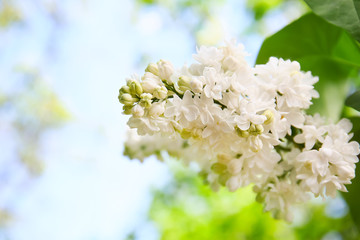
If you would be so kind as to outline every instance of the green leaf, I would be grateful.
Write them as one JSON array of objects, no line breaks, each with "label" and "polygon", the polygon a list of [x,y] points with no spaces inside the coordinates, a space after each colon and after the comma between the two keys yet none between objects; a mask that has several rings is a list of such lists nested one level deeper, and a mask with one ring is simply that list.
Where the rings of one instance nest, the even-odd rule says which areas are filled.
[{"label": "green leaf", "polygon": [[357,15],[360,16],[360,0],[354,0],[354,5],[357,12]]},{"label": "green leaf", "polygon": [[313,99],[313,104],[309,110],[309,114],[317,112],[334,120],[338,120],[340,116],[348,90],[350,83],[349,77],[355,75],[360,67],[360,49],[357,43],[346,31],[327,22],[323,19],[312,13],[302,17],[268,38],[264,41],[257,58],[256,64],[265,64],[271,56],[298,61],[301,65],[302,71],[311,71],[314,76],[319,76],[319,82],[315,84],[315,88],[320,94],[320,99]]},{"label": "green leaf", "polygon": [[359,0],[304,0],[316,14],[322,17],[331,23],[335,25],[345,29],[360,42],[360,16],[359,12],[360,6]]},{"label": "green leaf", "polygon": [[[360,167],[358,162],[355,171],[355,179],[352,180],[352,184],[348,185],[347,184],[347,188],[348,192],[342,194],[349,206],[352,218],[356,222],[358,227],[360,227],[360,207],[359,203],[360,193]],[[360,117],[352,117],[348,119],[353,123],[353,128],[351,132],[355,134],[354,135],[352,139],[354,141],[360,142]]]},{"label": "green leaf", "polygon": [[357,91],[348,97],[345,102],[346,105],[353,108],[358,111],[360,111],[360,90]]}]

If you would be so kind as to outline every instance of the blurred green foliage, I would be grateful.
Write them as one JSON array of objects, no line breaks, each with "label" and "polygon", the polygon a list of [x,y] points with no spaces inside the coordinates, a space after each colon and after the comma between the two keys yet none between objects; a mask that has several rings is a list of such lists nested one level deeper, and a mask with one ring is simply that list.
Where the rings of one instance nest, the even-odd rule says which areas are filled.
[{"label": "blurred green foliage", "polygon": [[1,94],[2,104],[0,104],[0,114],[11,114],[13,117],[9,120],[13,130],[17,134],[18,156],[21,161],[28,169],[31,173],[37,175],[41,173],[43,169],[43,161],[41,161],[38,152],[42,134],[46,131],[52,128],[57,127],[69,118],[69,114],[62,105],[56,95],[47,85],[40,73],[35,70],[26,68],[18,68],[16,71],[20,80],[16,91]]},{"label": "blurred green foliage", "polygon": [[[43,171],[45,166],[45,162],[41,155],[43,136],[48,130],[58,127],[70,118],[70,116],[56,95],[47,84],[42,75],[37,70],[22,67],[16,69],[8,80],[14,82],[14,89],[8,89],[5,91],[0,91],[0,127],[0,134],[6,137],[8,141],[16,146],[15,150],[10,159],[2,159],[0,166],[0,180],[2,183],[9,182],[6,187],[11,189],[11,193],[24,192],[21,185],[11,184],[11,179],[15,178],[24,183],[27,189],[33,178],[40,175]],[[9,202],[3,201],[0,206],[0,230],[6,229],[7,224],[13,220],[12,209],[7,208],[12,205]],[[24,169],[26,174],[24,175]]]},{"label": "blurred green foliage", "polygon": [[[160,239],[167,240],[183,240],[191,239],[204,240],[233,239],[268,239],[280,240],[303,239],[310,240],[320,239],[328,234],[337,234],[344,239],[356,239],[360,236],[349,214],[345,214],[341,217],[332,216],[326,213],[327,203],[314,202],[298,208],[297,213],[298,219],[292,224],[273,219],[269,213],[264,213],[262,205],[255,201],[255,195],[252,191],[250,186],[232,193],[225,189],[221,189],[217,192],[213,192],[197,175],[194,171],[190,171],[179,163],[171,161],[174,178],[165,188],[154,191],[154,198],[149,213],[149,218],[155,225],[160,235]],[[136,231],[129,235],[129,239],[136,239]]]},{"label": "blurred green foliage", "polygon": [[286,2],[286,0],[247,0],[247,4],[246,2],[247,7],[253,15],[255,19],[255,20],[259,20],[263,18],[268,12],[278,7]]},{"label": "blurred green foliage", "polygon": [[[43,148],[43,140],[44,134],[50,130],[60,126],[70,118],[69,114],[55,93],[48,84],[42,72],[37,69],[43,68],[39,66],[24,66],[19,62],[23,61],[20,56],[18,61],[13,64],[1,63],[7,67],[2,70],[2,76],[0,94],[0,134],[10,146],[16,146],[12,149],[4,149],[4,154],[0,164],[0,179],[2,183],[6,183],[6,194],[13,197],[20,193],[27,191],[34,178],[43,172],[45,164],[44,160],[41,155]],[[26,28],[27,20],[21,9],[21,1],[9,0],[2,0],[0,3],[0,24],[1,34],[10,34],[13,29],[18,27],[17,23],[22,23],[21,28]],[[0,205],[0,231],[3,235],[8,223],[14,220],[12,203],[4,198]],[[31,3],[38,7],[48,10],[47,6],[48,2],[35,1]],[[53,16],[49,14],[49,19]],[[12,180],[17,178],[17,182]]]},{"label": "blurred green foliage", "polygon": [[6,28],[10,26],[12,24],[18,22],[20,22],[22,19],[21,13],[12,0],[2,0],[0,3],[0,28]]}]

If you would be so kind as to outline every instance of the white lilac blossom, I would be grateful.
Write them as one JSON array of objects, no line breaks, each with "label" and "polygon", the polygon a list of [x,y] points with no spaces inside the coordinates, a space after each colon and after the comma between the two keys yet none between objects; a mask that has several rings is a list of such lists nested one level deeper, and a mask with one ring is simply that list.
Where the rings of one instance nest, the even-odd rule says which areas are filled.
[{"label": "white lilac blossom", "polygon": [[200,47],[194,57],[197,62],[176,70],[170,62],[161,60],[156,64],[149,64],[142,77],[133,76],[127,80],[127,85],[122,87],[119,92],[119,100],[123,105],[124,114],[132,115],[127,123],[133,130],[125,146],[125,155],[142,161],[151,154],[161,159],[161,152],[166,151],[169,155],[180,159],[185,163],[196,162],[201,170],[200,174],[215,191],[222,186],[232,191],[252,183],[258,200],[264,204],[264,210],[273,212],[273,216],[291,221],[292,206],[307,200],[309,196],[335,197],[337,190],[347,191],[345,185],[350,184],[355,175],[355,163],[358,162],[359,144],[351,140],[353,134],[349,133],[352,127],[349,120],[344,119],[337,123],[326,124],[324,119],[317,114],[311,117],[304,112],[312,104],[311,100],[320,96],[313,85],[319,80],[310,73],[301,71],[299,62],[271,57],[268,63],[251,67],[245,60],[246,53],[242,45],[230,42],[223,47]]}]

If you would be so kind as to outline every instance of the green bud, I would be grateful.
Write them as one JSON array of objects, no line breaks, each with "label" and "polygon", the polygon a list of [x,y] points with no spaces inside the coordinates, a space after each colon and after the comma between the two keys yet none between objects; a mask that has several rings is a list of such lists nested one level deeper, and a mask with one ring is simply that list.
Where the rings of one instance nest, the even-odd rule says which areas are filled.
[{"label": "green bud", "polygon": [[219,175],[218,179],[219,183],[223,186],[225,186],[227,181],[228,181],[231,176],[231,175],[230,173],[226,171],[226,172],[223,173]]},{"label": "green bud", "polygon": [[188,139],[192,136],[191,131],[189,131],[185,129],[183,129],[180,134],[180,136],[184,139]]},{"label": "green bud", "polygon": [[216,173],[219,174],[220,174],[227,170],[227,166],[224,164],[217,162],[218,163],[214,163],[211,167],[211,170]]},{"label": "green bud", "polygon": [[247,131],[240,130],[240,136],[244,138],[245,138],[249,137],[250,133]]},{"label": "green bud", "polygon": [[123,108],[123,113],[127,115],[131,115],[132,113],[132,107],[134,106],[128,105],[124,105]]},{"label": "green bud", "polygon": [[203,183],[206,185],[209,184],[208,179],[207,181],[208,173],[204,171],[202,171],[198,173],[199,177],[201,177],[203,179]]},{"label": "green bud", "polygon": [[263,203],[265,199],[259,192],[256,196],[255,200],[260,203]]},{"label": "green bud", "polygon": [[263,126],[259,124],[260,125],[255,124],[251,124],[251,125],[248,131],[249,131],[250,134],[256,136],[262,134],[264,130]]},{"label": "green bud", "polygon": [[130,93],[130,88],[129,87],[125,85],[126,86],[123,86],[120,88],[119,93],[120,95],[126,93]]},{"label": "green bud", "polygon": [[191,132],[193,138],[198,140],[202,138],[202,130],[197,128],[195,129],[193,129],[192,132],[192,134]]},{"label": "green bud", "polygon": [[267,118],[266,119],[264,123],[266,125],[272,123],[274,119],[274,115],[272,111],[271,110],[267,110],[261,115],[263,115]]},{"label": "green bud", "polygon": [[255,125],[256,133],[259,135],[263,133],[264,132],[264,128],[260,123],[259,125]]},{"label": "green bud", "polygon": [[130,94],[126,93],[122,94],[120,94],[119,97],[120,104],[121,103],[125,105],[132,105],[136,102],[137,102],[138,99],[137,98],[133,98]]},{"label": "green bud", "polygon": [[251,124],[248,130],[248,132],[252,135],[257,135],[257,133],[256,126],[253,124]]},{"label": "green bud", "polygon": [[136,96],[136,95],[139,96],[143,93],[143,90],[141,84],[137,81],[133,81],[128,85],[130,85],[129,88],[130,86],[130,91],[131,95]]},{"label": "green bud", "polygon": [[187,76],[182,76],[179,78],[178,85],[180,90],[184,92],[187,90],[191,90],[190,84],[191,78]]},{"label": "green bud", "polygon": [[226,164],[231,161],[232,157],[230,155],[226,154],[218,154],[217,157],[218,162],[223,163],[221,164]]},{"label": "green bud", "polygon": [[159,72],[158,65],[154,63],[150,63],[145,70],[147,72],[149,72],[157,76],[159,76]]},{"label": "green bud", "polygon": [[179,89],[180,91],[184,92],[188,90],[191,90],[190,83],[191,79],[189,77],[185,76],[181,76],[179,79],[178,83]]},{"label": "green bud", "polygon": [[165,86],[161,86],[160,88],[160,86],[156,88],[153,93],[154,97],[158,98],[159,99],[165,99],[163,98],[167,97],[168,91]]},{"label": "green bud", "polygon": [[242,130],[236,126],[235,125],[235,129],[238,136],[241,137],[245,138],[249,137],[250,134],[249,131],[246,131]]},{"label": "green bud", "polygon": [[140,95],[140,105],[146,108],[150,107],[152,103],[152,96],[153,98],[152,94],[148,93],[144,93]]},{"label": "green bud", "polygon": [[171,79],[171,77],[174,71],[174,69],[172,65],[169,61],[160,60],[157,64],[159,71],[159,76],[161,80],[166,80],[166,82],[170,85],[174,84],[173,83]]}]

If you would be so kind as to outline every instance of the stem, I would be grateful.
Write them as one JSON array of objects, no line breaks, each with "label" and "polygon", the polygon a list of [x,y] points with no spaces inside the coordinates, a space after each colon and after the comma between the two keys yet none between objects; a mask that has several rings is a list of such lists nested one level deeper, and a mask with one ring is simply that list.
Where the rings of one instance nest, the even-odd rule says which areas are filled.
[{"label": "stem", "polygon": [[214,102],[215,103],[220,105],[222,109],[226,108],[228,107],[217,100],[213,100]]}]

